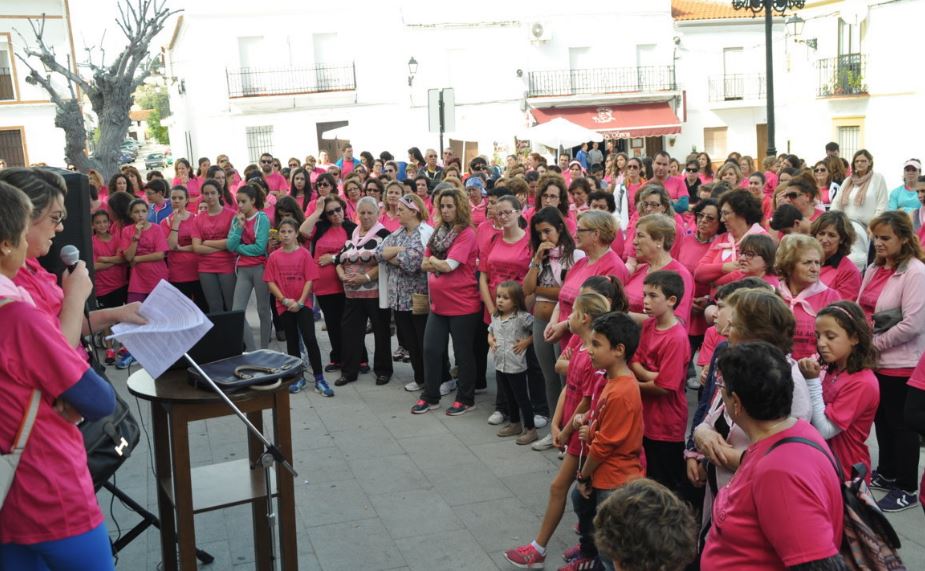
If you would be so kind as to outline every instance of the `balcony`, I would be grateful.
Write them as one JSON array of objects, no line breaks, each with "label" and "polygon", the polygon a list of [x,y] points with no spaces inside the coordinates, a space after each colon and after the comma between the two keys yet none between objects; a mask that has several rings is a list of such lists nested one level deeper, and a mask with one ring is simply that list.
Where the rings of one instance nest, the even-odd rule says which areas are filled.
[{"label": "balcony", "polygon": [[766,100],[766,79],[764,74],[728,74],[708,77],[709,99],[710,103],[723,102],[748,101]]},{"label": "balcony", "polygon": [[321,65],[313,67],[290,69],[265,69],[243,68],[236,70],[225,69],[229,98],[244,98],[268,96],[293,95],[352,91],[356,89],[355,65],[351,63],[346,65]]},{"label": "balcony", "polygon": [[856,53],[842,55],[837,57],[818,60],[816,64],[818,76],[817,85],[817,97],[863,96],[868,94],[868,88],[865,82],[866,74],[866,55]]},{"label": "balcony", "polygon": [[13,83],[13,79],[11,73],[11,69],[8,67],[0,67],[0,101],[15,100],[15,93]]},{"label": "balcony", "polygon": [[528,77],[529,83],[528,97],[556,97],[580,95],[598,95],[667,92],[675,90],[674,65],[662,66],[632,67],[542,71],[530,72]]}]

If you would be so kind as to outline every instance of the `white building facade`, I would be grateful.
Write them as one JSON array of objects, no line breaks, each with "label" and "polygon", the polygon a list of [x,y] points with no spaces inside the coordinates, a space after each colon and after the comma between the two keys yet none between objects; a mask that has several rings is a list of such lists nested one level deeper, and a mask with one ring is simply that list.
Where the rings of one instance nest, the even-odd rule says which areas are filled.
[{"label": "white building facade", "polygon": [[[32,0],[28,2],[0,0],[0,157],[9,166],[21,166],[37,163],[64,166],[65,137],[62,130],[54,126],[55,107],[44,90],[40,86],[28,84],[25,80],[29,70],[15,55],[25,55],[22,36],[30,45],[34,47],[34,37],[29,19],[38,26],[45,13],[44,38],[47,44],[58,56],[63,65],[69,53],[71,62],[76,63],[71,36],[67,1],[58,0]],[[29,63],[38,70],[43,70],[41,63],[32,58]]]}]

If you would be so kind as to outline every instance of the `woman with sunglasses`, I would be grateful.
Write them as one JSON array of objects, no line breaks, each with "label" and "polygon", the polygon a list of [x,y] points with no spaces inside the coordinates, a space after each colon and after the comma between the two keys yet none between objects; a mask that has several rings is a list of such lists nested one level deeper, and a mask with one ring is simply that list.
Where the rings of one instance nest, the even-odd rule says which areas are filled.
[{"label": "woman with sunglasses", "polygon": [[306,218],[313,213],[319,208],[319,201],[322,202],[325,197],[329,196],[333,191],[336,195],[337,184],[336,179],[331,175],[327,173],[319,174],[314,184],[315,192],[311,197],[304,211]]},{"label": "woman with sunglasses", "polygon": [[832,196],[835,194],[834,190],[838,188],[836,183],[833,190],[834,181],[831,173],[828,168],[825,161],[818,161],[813,168],[813,177],[816,183],[819,193],[821,203],[827,207],[830,205]]},{"label": "woman with sunglasses", "polygon": [[[325,372],[340,371],[342,364],[342,323],[345,301],[343,283],[338,276],[336,269],[336,257],[356,228],[356,224],[345,218],[346,204],[337,194],[331,194],[319,199],[315,210],[307,217],[300,227],[300,234],[310,240],[310,249],[319,268],[319,275],[313,283],[314,292],[323,313],[331,348],[329,356],[329,363],[325,368]],[[318,184],[322,182],[321,176]]]},{"label": "woman with sunglasses", "polygon": [[645,183],[645,179],[643,176],[643,166],[641,160],[635,157],[628,158],[625,168],[624,179],[624,183],[627,193],[627,203],[629,210],[629,216],[632,217],[636,212],[636,195],[638,191]]},{"label": "woman with sunglasses", "polygon": [[810,181],[808,176],[797,176],[789,181],[786,186],[779,194],[778,206],[781,204],[790,204],[797,208],[801,213],[803,217],[811,222],[819,218],[826,211],[816,206],[819,197],[819,190],[817,186]]}]

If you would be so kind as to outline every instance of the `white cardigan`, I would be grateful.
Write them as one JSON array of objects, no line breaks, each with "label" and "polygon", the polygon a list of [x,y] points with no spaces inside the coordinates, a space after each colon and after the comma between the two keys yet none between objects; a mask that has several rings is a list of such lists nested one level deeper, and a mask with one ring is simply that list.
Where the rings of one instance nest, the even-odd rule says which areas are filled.
[{"label": "white cardigan", "polygon": [[863,272],[867,265],[869,242],[867,227],[872,220],[887,210],[889,194],[884,178],[879,172],[873,172],[868,187],[864,203],[859,206],[855,205],[853,193],[856,188],[850,184],[850,178],[844,181],[838,194],[832,201],[830,210],[841,210],[842,193],[848,193],[848,203],[843,211],[850,220],[855,223],[855,228],[857,237],[849,257],[854,264]]}]

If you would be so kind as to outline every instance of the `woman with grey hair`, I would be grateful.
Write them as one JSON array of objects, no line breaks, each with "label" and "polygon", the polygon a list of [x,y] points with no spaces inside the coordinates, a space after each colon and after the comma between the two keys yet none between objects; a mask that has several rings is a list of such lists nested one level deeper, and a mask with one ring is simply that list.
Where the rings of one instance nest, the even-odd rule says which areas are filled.
[{"label": "woman with grey hair", "polygon": [[376,385],[383,385],[389,382],[393,371],[390,350],[390,318],[388,309],[379,308],[379,262],[377,251],[381,243],[390,233],[379,221],[379,204],[372,196],[359,199],[356,206],[359,223],[335,260],[337,274],[343,283],[346,300],[342,320],[342,376],[335,381],[335,386],[342,386],[357,380],[362,355],[365,351],[366,320],[371,321],[375,342],[373,370],[376,376]]}]

